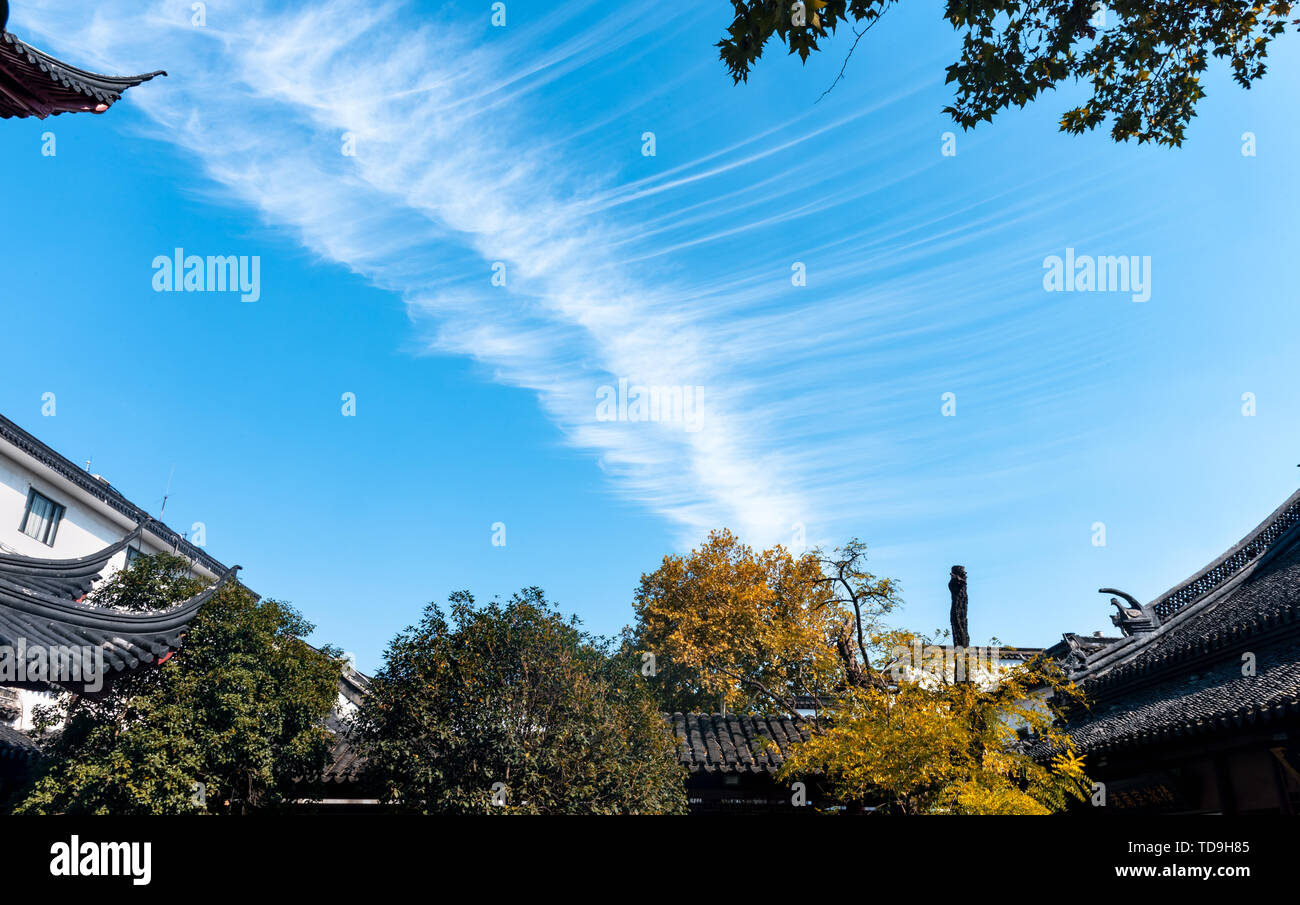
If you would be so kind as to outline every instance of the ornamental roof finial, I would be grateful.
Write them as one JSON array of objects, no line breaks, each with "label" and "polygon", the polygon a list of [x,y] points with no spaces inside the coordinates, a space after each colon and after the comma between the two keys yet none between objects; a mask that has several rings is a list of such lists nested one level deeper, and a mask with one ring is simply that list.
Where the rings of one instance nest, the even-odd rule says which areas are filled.
[{"label": "ornamental roof finial", "polygon": [[[1118,612],[1111,616],[1112,622],[1123,631],[1125,635],[1152,631],[1160,625],[1154,612],[1148,614],[1137,600],[1131,595],[1113,588],[1101,588],[1098,593],[1118,595],[1110,600],[1111,604],[1117,607]],[[1121,603],[1117,597],[1121,598],[1128,603],[1128,607]]]}]

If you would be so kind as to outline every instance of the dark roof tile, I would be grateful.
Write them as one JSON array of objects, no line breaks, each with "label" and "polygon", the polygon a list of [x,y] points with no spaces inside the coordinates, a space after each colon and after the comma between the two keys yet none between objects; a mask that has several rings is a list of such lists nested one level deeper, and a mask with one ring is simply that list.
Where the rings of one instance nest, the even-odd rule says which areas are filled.
[{"label": "dark roof tile", "polygon": [[1073,723],[1070,734],[1081,752],[1100,751],[1165,741],[1172,738],[1262,724],[1285,716],[1300,717],[1300,658],[1295,647],[1268,651],[1257,658],[1255,676],[1241,676],[1241,663],[1234,660],[1213,669],[1177,680],[1147,687]]},{"label": "dark roof tile", "polygon": [[[0,645],[15,647],[23,642],[29,650],[36,647],[95,648],[100,649],[111,672],[127,671],[156,662],[165,655],[179,649],[184,632],[200,609],[224,584],[235,576],[240,567],[234,567],[193,598],[172,608],[155,612],[137,613],[92,606],[56,597],[25,586],[22,575],[7,574],[0,569]],[[67,684],[71,690],[84,690],[77,683]]]},{"label": "dark roof tile", "polygon": [[[1143,609],[1158,614],[1162,622],[1154,631],[1133,635],[1084,653],[1083,662],[1070,661],[1072,675],[1092,702],[1092,711],[1073,715],[1067,727],[1079,748],[1088,752],[1160,742],[1179,736],[1224,731],[1285,717],[1300,718],[1300,492],[1219,559]],[[1255,657],[1255,675],[1242,675],[1243,657],[1247,652]]]},{"label": "dark roof tile", "polygon": [[678,761],[691,772],[750,773],[775,774],[794,744],[807,738],[809,732],[788,716],[747,716],[674,713],[666,716],[678,741]]},{"label": "dark roof tile", "polygon": [[10,33],[3,31],[0,35],[0,118],[23,117],[45,117],[62,113],[92,110],[98,105],[110,106],[120,99],[125,91],[166,73],[162,70],[131,77],[118,77],[96,74],[68,65],[26,44]]},{"label": "dark roof tile", "polygon": [[33,740],[23,733],[0,722],[0,759],[29,760],[33,759],[39,754],[39,748]]}]

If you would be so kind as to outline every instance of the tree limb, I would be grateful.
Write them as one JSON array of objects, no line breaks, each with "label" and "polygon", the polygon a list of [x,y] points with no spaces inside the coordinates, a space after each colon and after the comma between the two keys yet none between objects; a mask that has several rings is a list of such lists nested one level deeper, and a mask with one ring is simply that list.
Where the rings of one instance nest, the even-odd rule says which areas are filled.
[{"label": "tree limb", "polygon": [[886,10],[882,9],[879,15],[869,23],[860,31],[855,30],[855,40],[844,60],[840,71],[832,83],[822,93],[814,103],[815,104],[829,94],[844,77],[848,64],[861,39],[880,19]]}]

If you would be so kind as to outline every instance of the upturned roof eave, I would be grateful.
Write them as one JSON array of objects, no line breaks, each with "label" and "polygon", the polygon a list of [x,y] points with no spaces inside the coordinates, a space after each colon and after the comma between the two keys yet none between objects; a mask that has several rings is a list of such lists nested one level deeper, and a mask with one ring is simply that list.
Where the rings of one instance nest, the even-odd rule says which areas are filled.
[{"label": "upturned roof eave", "polygon": [[[1167,614],[1161,616],[1160,624],[1155,630],[1131,635],[1100,650],[1071,677],[1076,681],[1083,682],[1099,680],[1112,671],[1137,661],[1148,648],[1191,620],[1196,618],[1244,584],[1261,566],[1300,543],[1300,491],[1297,491],[1231,548],[1212,562],[1145,605],[1144,612],[1158,612],[1165,605]],[[1215,579],[1214,574],[1235,558],[1242,559],[1231,570]],[[1179,595],[1186,596],[1171,613],[1166,606]],[[1278,533],[1270,539],[1263,540],[1272,529]],[[1197,585],[1208,580],[1214,582],[1200,589]],[[1252,545],[1260,548],[1251,553]]]},{"label": "upturned roof eave", "polygon": [[[4,50],[7,44],[9,55],[30,67],[34,67],[54,84],[94,100],[111,105],[121,98],[125,91],[158,77],[168,75],[164,69],[132,76],[114,76],[92,72],[66,63],[24,42],[11,32],[7,30],[0,34],[0,50]],[[70,110],[59,110],[56,112],[73,112]]]},{"label": "upturned roof eave", "polygon": [[78,628],[129,635],[169,634],[185,627],[201,607],[211,599],[240,570],[237,565],[189,600],[169,609],[146,613],[125,612],[60,600],[51,596],[23,588],[0,574],[0,605],[12,611]]}]

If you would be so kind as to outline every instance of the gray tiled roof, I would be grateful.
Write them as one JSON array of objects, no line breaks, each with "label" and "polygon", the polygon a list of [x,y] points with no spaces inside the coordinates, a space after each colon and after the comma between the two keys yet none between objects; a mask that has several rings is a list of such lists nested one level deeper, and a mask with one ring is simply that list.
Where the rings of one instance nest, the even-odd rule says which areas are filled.
[{"label": "gray tiled roof", "polygon": [[141,531],[138,527],[118,543],[107,546],[95,554],[75,559],[59,560],[44,560],[21,555],[0,553],[0,575],[31,590],[45,593],[56,598],[78,600],[88,594],[111,558],[139,539]]},{"label": "gray tiled roof", "polygon": [[1300,652],[1294,647],[1266,651],[1256,659],[1256,676],[1241,676],[1241,662],[1232,660],[1173,681],[1142,687],[1070,726],[1070,735],[1081,752],[1117,749],[1221,732],[1231,732],[1300,717]]},{"label": "gray tiled roof", "polygon": [[[1080,684],[1092,703],[1090,712],[1076,714],[1069,723],[1070,734],[1082,751],[1106,750],[1208,733],[1228,732],[1300,717],[1300,496],[1298,492],[1242,541],[1209,566],[1142,609],[1159,617],[1156,629],[1101,643],[1082,650],[1079,636],[1066,636],[1073,650],[1071,677]],[[1243,666],[1253,658],[1254,675],[1243,675]]]},{"label": "gray tiled roof", "polygon": [[[356,748],[347,735],[347,727],[335,710],[327,721],[327,726],[335,737],[322,778],[325,783],[349,783],[361,781],[364,770],[364,760],[358,754]],[[349,666],[345,666],[338,682],[338,693],[354,706],[361,707],[370,684],[370,678]]]},{"label": "gray tiled roof", "polygon": [[1300,631],[1300,533],[1294,533],[1276,554],[1260,561],[1255,569],[1239,583],[1187,612],[1186,618],[1173,620],[1157,632],[1142,638],[1129,655],[1117,659],[1106,669],[1097,671],[1092,677],[1098,688],[1106,688],[1145,675],[1159,675],[1173,668],[1181,672],[1223,651],[1234,650],[1242,644],[1269,644],[1272,637]]},{"label": "gray tiled roof", "polygon": [[25,575],[6,572],[0,567],[0,644],[13,647],[23,643],[30,649],[37,646],[82,648],[87,646],[102,649],[105,662],[111,673],[131,670],[143,665],[151,665],[178,649],[183,635],[200,608],[228,581],[234,577],[239,567],[234,567],[192,599],[166,610],[143,613],[127,612],[82,604],[28,586]]},{"label": "gray tiled roof", "polygon": [[726,773],[760,773],[775,774],[793,745],[808,738],[808,731],[788,716],[746,716],[673,713],[669,718],[673,732],[679,743],[678,761],[691,772]]},{"label": "gray tiled roof", "polygon": [[364,760],[359,756],[356,748],[346,734],[340,732],[335,735],[334,745],[331,749],[326,767],[322,775],[322,781],[326,783],[345,784],[360,781],[364,773]]},{"label": "gray tiled roof", "polygon": [[0,759],[27,760],[35,758],[39,752],[38,747],[35,742],[23,733],[0,722]]},{"label": "gray tiled roof", "polygon": [[[679,744],[678,761],[692,773],[751,774],[775,774],[793,745],[808,738],[808,732],[788,716],[747,716],[673,713],[665,716]],[[339,726],[331,725],[337,737],[322,779],[328,783],[348,783],[360,780],[364,771],[364,762]]]}]

